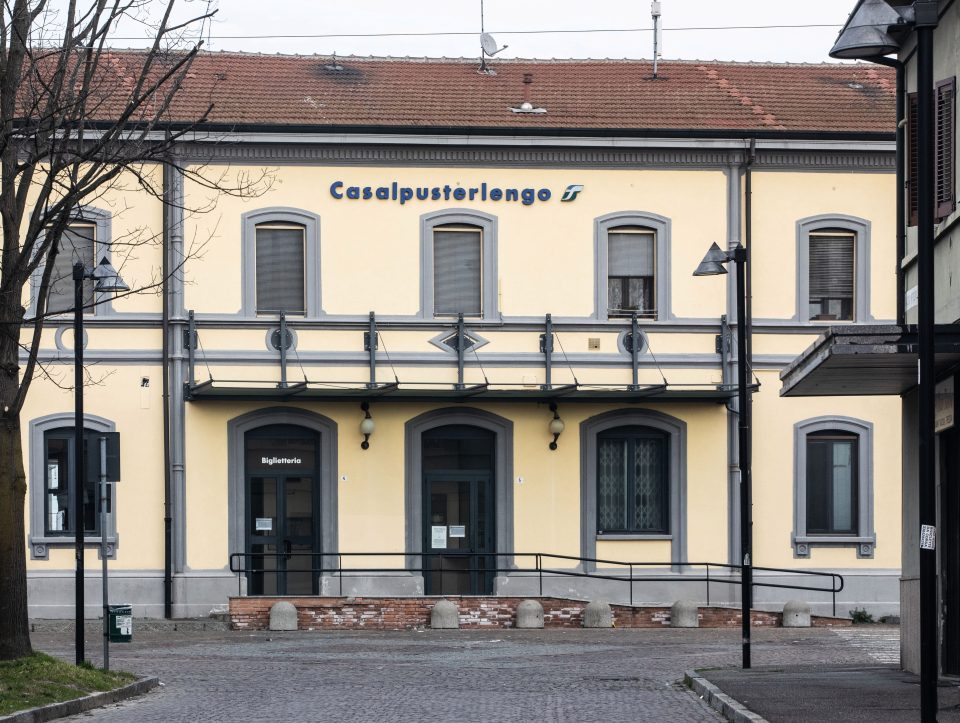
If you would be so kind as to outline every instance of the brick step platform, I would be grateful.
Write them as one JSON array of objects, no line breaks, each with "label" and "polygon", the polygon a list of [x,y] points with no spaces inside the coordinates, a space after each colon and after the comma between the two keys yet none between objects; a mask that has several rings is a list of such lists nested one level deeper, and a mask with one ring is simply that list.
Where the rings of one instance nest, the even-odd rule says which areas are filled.
[{"label": "brick step platform", "polygon": [[[292,603],[297,608],[298,630],[358,629],[387,630],[404,630],[429,627],[431,609],[441,599],[449,600],[458,606],[460,627],[464,629],[514,628],[517,606],[525,599],[536,599],[544,609],[544,628],[580,628],[587,601],[547,597],[530,598],[482,596],[456,596],[376,598],[368,597],[232,597],[229,602],[229,622],[233,630],[266,630],[269,626],[269,613],[272,606],[281,601]],[[661,628],[670,626],[671,611],[669,606],[615,605],[611,606],[615,628]],[[701,627],[716,628],[737,627],[741,625],[740,607],[699,607],[699,623]],[[754,610],[751,617],[753,627],[780,627],[782,613]],[[816,627],[851,626],[850,619],[811,615],[811,624]]]}]

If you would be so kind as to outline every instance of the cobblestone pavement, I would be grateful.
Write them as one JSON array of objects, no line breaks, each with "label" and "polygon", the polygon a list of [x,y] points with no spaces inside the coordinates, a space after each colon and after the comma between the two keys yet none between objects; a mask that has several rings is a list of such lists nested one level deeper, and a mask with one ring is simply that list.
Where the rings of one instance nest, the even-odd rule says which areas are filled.
[{"label": "cobblestone pavement", "polygon": [[[357,632],[348,631],[284,633],[194,632],[135,632],[135,643],[111,646],[111,667],[159,676],[164,686],[139,698],[68,719],[75,722],[108,721],[280,721],[515,721],[692,722],[721,720],[704,703],[678,683],[685,668],[736,667],[740,661],[739,630],[622,630]],[[829,629],[759,629],[754,632],[753,665],[876,664],[857,642],[857,628],[840,635]],[[35,648],[71,659],[72,636],[61,632],[38,632],[33,635]],[[99,663],[99,639],[90,635],[87,646],[92,662]]]}]

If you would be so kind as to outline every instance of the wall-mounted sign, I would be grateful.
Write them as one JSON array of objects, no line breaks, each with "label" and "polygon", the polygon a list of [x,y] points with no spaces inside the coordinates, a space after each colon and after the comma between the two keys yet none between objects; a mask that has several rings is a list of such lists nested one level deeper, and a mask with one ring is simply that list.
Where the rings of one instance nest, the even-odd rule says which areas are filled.
[{"label": "wall-mounted sign", "polygon": [[441,526],[433,525],[431,528],[431,547],[434,549],[445,549],[447,546],[447,526]]},{"label": "wall-mounted sign", "polygon": [[465,538],[465,525],[451,525],[449,528],[449,534],[450,538]]},{"label": "wall-mounted sign", "polygon": [[954,427],[954,411],[955,407],[954,396],[954,378],[950,377],[937,384],[935,390],[935,432],[941,432]]},{"label": "wall-mounted sign", "polygon": [[[457,201],[518,203],[527,206],[540,202],[549,202],[554,195],[552,190],[546,187],[534,188],[500,187],[483,182],[478,186],[467,187],[456,184],[447,184],[440,186],[402,186],[396,181],[383,185],[347,185],[338,179],[329,186],[330,195],[336,200],[373,200],[397,202],[401,205],[416,201]],[[584,188],[582,184],[570,184],[564,189],[560,201],[573,202]]]}]

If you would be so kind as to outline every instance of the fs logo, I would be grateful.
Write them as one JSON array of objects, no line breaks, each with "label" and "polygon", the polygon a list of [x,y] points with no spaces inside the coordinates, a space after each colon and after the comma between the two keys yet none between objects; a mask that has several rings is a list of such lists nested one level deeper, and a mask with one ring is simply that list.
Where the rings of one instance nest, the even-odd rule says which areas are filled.
[{"label": "fs logo", "polygon": [[561,202],[571,202],[575,200],[580,192],[585,188],[582,184],[572,184],[567,186],[561,198]]}]

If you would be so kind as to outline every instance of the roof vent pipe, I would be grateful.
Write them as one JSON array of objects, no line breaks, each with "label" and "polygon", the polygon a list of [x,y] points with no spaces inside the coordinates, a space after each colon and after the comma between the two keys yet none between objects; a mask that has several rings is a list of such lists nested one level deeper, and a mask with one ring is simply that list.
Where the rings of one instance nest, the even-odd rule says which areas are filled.
[{"label": "roof vent pipe", "polygon": [[651,5],[651,13],[653,21],[653,78],[657,80],[658,74],[658,66],[660,39],[660,28],[661,6],[660,0],[652,0]]}]

